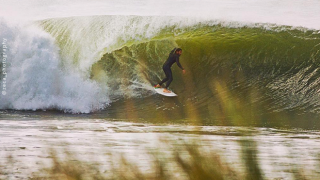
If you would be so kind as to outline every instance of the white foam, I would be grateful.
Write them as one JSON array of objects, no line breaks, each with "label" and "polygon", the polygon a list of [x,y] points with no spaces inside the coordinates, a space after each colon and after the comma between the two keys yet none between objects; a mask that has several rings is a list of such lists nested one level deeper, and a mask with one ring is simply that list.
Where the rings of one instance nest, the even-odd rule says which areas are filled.
[{"label": "white foam", "polygon": [[109,102],[107,87],[100,85],[95,82],[88,79],[73,69],[73,67],[66,64],[62,66],[58,48],[54,43],[54,39],[47,34],[35,28],[30,27],[21,29],[21,27],[15,26],[10,26],[3,21],[0,21],[0,37],[8,39],[7,44],[8,49],[7,68],[7,79],[6,83],[7,87],[5,96],[0,95],[0,109],[26,109],[30,110],[54,108],[66,111],[87,113],[105,107]]}]

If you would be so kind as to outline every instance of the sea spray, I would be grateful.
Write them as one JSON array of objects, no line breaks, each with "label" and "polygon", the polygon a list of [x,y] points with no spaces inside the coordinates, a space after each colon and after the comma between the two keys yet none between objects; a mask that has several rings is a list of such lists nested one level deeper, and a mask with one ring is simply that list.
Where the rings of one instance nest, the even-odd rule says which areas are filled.
[{"label": "sea spray", "polygon": [[[109,103],[108,96],[108,87],[100,85],[84,77],[78,72],[66,64],[62,65],[59,53],[59,49],[50,35],[35,27],[26,27],[22,28],[18,26],[8,26],[7,23],[2,21],[1,24],[1,38],[7,39],[7,58],[11,62],[7,62],[6,71],[7,76],[6,81],[6,96],[0,96],[0,109],[7,109],[29,110],[46,109],[59,109],[65,111],[76,113],[86,113],[104,108]],[[3,78],[0,82],[4,83]]]}]

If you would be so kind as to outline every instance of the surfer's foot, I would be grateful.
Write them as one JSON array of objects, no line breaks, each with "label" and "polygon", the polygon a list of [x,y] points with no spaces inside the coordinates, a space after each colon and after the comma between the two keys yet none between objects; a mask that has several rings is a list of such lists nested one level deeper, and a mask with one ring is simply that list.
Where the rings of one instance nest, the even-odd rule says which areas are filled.
[{"label": "surfer's foot", "polygon": [[160,88],[161,86],[158,84],[153,87],[157,88]]},{"label": "surfer's foot", "polygon": [[171,91],[170,91],[165,88],[163,91],[165,93],[171,93]]}]

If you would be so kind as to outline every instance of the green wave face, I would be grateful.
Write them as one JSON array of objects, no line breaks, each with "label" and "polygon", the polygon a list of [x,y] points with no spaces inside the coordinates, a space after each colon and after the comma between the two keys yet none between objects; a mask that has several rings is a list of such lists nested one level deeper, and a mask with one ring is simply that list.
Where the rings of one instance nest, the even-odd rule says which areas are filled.
[{"label": "green wave face", "polygon": [[[246,112],[253,112],[252,116],[292,110],[296,110],[300,113],[318,112],[319,101],[314,100],[320,96],[316,93],[320,90],[318,66],[320,58],[320,35],[312,31],[290,30],[289,26],[276,29],[252,28],[247,27],[239,28],[228,28],[217,25],[215,26],[196,26],[185,29],[175,35],[168,30],[147,42],[136,43],[124,46],[118,50],[105,54],[102,59],[92,66],[92,78],[98,80],[105,76],[110,77],[104,82],[110,84],[114,91],[119,91],[123,92],[130,91],[129,95],[134,94],[141,94],[141,89],[132,87],[137,81],[145,83],[157,84],[164,76],[162,65],[168,56],[169,52],[175,47],[180,47],[184,50],[180,59],[181,63],[185,68],[188,74],[182,75],[181,71],[175,64],[173,68],[174,80],[170,87],[179,95],[184,104],[192,104],[191,109],[196,109],[201,116],[208,117],[208,113],[213,116],[223,118]],[[247,119],[247,114],[242,116]]]},{"label": "green wave face", "polygon": [[[171,24],[156,27],[160,28],[153,31],[153,35],[147,35],[151,26],[142,17],[135,17],[130,19],[122,29],[123,33],[112,46],[109,45],[99,49],[100,57],[91,64],[89,73],[91,79],[108,86],[111,100],[130,99],[134,102],[127,111],[138,113],[136,117],[150,117],[158,113],[159,108],[165,111],[171,108],[176,109],[170,112],[172,118],[179,119],[189,118],[216,124],[229,125],[265,124],[264,119],[278,119],[274,116],[287,120],[286,125],[293,121],[289,114],[293,111],[295,115],[311,115],[317,119],[319,111],[319,88],[320,36],[319,31],[280,26],[264,25],[238,26],[215,23],[193,23],[182,26]],[[173,65],[173,81],[170,88],[179,95],[176,100],[164,99],[156,104],[150,85],[156,84],[164,78],[162,66],[169,53],[175,47],[180,47],[184,51],[179,60],[187,72],[184,76],[177,66]],[[66,47],[66,44],[71,43],[78,48],[76,40],[70,42],[70,25],[57,33],[56,28],[50,20],[42,23],[45,29],[56,37],[60,47]],[[92,32],[98,34],[94,35],[87,33],[91,31],[81,30],[91,37],[92,43],[100,42],[98,37],[104,38],[104,33],[109,31],[103,26],[95,25]],[[134,29],[137,25],[140,29],[139,34]],[[75,56],[77,60],[73,60],[76,66],[80,60]],[[102,20],[106,25],[112,18],[108,17],[108,21]],[[60,27],[68,25],[59,22]],[[151,18],[152,24],[157,21]],[[141,23],[146,25],[139,27]],[[295,123],[304,123],[301,121]]]}]

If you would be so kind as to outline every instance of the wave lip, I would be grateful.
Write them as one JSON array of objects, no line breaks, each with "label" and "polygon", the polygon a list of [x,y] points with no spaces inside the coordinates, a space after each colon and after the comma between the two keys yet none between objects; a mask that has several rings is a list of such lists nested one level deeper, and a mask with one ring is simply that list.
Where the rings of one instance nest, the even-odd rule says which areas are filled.
[{"label": "wave lip", "polygon": [[318,0],[283,0],[277,2],[273,0],[261,0],[257,1],[243,0],[190,0],[186,1],[174,0],[149,0],[145,1],[137,0],[92,0],[88,2],[81,0],[63,0],[57,1],[43,0],[41,4],[37,1],[28,1],[24,2],[17,0],[9,0],[1,3],[0,12],[0,17],[7,17],[11,19],[28,20],[41,20],[51,18],[72,17],[100,15],[123,15],[150,16],[195,17],[210,20],[216,20],[231,21],[249,23],[265,23],[298,27],[302,27],[320,30],[320,15],[319,11],[320,3]]}]

